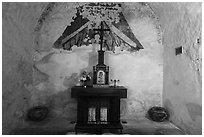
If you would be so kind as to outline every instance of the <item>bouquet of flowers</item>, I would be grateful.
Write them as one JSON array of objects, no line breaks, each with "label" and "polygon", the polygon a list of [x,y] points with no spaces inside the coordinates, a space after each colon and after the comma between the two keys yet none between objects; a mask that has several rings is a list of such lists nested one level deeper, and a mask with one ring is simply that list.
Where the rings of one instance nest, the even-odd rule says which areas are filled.
[{"label": "bouquet of flowers", "polygon": [[89,74],[88,75],[86,71],[83,71],[81,76],[79,80],[79,81],[83,83],[83,86],[85,86],[85,83],[91,80],[91,76]]}]

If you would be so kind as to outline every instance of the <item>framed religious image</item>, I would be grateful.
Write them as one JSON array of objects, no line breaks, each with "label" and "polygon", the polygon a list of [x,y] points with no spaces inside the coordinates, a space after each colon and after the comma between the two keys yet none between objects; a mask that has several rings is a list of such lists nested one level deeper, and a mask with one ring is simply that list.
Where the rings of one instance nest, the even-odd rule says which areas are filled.
[{"label": "framed religious image", "polygon": [[107,85],[109,84],[109,67],[105,65],[97,65],[93,67],[93,85],[100,85],[98,86],[102,85],[100,86]]},{"label": "framed religious image", "polygon": [[97,84],[105,84],[105,72],[103,70],[99,70],[97,73]]}]

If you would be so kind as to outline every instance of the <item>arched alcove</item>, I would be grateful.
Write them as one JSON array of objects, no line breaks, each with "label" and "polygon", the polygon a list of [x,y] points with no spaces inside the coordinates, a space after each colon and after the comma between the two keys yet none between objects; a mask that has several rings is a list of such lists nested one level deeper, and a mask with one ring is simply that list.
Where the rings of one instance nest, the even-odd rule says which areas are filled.
[{"label": "arched alcove", "polygon": [[[161,106],[161,98],[163,83],[163,47],[161,41],[161,32],[158,19],[148,4],[140,3],[121,3],[122,12],[128,24],[127,24],[136,39],[140,42],[144,49],[140,49],[139,51],[121,50],[121,47],[116,46],[114,52],[106,50],[105,55],[105,64],[110,65],[110,79],[120,79],[120,85],[126,86],[128,89],[128,99],[123,101],[122,100],[121,110],[122,118],[140,117],[144,117],[148,109],[152,106]],[[74,46],[69,50],[54,47],[54,43],[64,33],[67,26],[72,25],[77,12],[76,7],[79,7],[78,3],[50,3],[44,11],[39,20],[35,30],[35,48],[36,52],[34,56],[35,57],[34,82],[33,86],[37,92],[32,93],[35,99],[33,103],[42,103],[40,100],[44,100],[44,103],[50,103],[45,101],[47,99],[40,99],[42,98],[47,98],[58,102],[53,106],[56,110],[67,109],[67,111],[61,112],[61,115],[69,117],[75,103],[69,96],[71,87],[77,84],[80,74],[84,69],[91,73],[93,65],[97,65],[97,49],[95,42],[87,45]],[[87,3],[80,3],[81,6]],[[37,97],[39,100],[36,102]],[[38,93],[38,92],[40,92],[40,97]]]}]

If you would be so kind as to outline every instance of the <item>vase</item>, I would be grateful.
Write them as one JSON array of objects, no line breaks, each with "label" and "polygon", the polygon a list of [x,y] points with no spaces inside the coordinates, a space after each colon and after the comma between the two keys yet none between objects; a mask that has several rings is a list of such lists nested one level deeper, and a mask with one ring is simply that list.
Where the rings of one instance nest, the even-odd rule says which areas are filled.
[{"label": "vase", "polygon": [[82,81],[82,85],[81,86],[85,88],[87,87],[86,84],[86,82],[84,81]]}]

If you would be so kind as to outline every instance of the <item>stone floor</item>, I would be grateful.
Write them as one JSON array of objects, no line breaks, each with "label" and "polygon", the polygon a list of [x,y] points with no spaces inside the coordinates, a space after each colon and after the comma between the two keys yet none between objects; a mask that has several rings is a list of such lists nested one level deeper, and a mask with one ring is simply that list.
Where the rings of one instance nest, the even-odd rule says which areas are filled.
[{"label": "stone floor", "polygon": [[165,122],[155,122],[148,119],[135,120],[131,119],[132,120],[126,120],[127,122],[127,124],[123,124],[123,132],[124,134],[139,135],[183,135],[184,133],[177,127],[173,124],[167,121]]},{"label": "stone floor", "polygon": [[[171,123],[169,122],[154,122],[150,120],[146,119],[136,120],[131,119],[129,120],[123,120],[127,122],[128,123],[123,123],[123,134],[136,135],[184,135],[184,134],[181,130]],[[74,130],[74,126],[75,124],[67,120],[63,119],[54,119],[38,123],[30,123],[26,126],[23,128],[16,129],[11,132],[11,134],[16,135],[71,135],[75,134]],[[105,131],[104,135],[113,134],[118,134],[116,133],[111,133],[107,131]],[[80,133],[78,134],[84,135],[91,134],[89,133]]]}]

